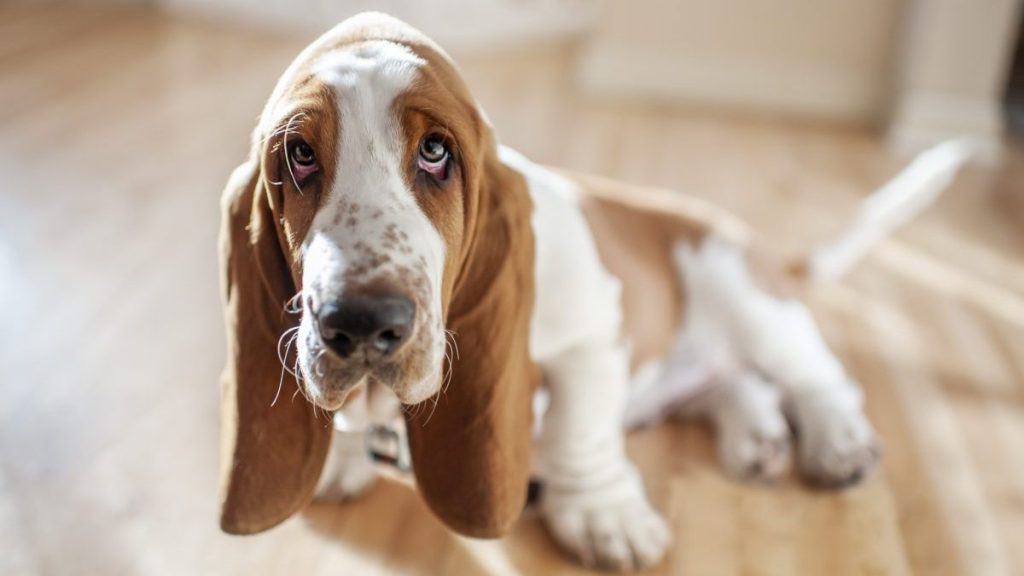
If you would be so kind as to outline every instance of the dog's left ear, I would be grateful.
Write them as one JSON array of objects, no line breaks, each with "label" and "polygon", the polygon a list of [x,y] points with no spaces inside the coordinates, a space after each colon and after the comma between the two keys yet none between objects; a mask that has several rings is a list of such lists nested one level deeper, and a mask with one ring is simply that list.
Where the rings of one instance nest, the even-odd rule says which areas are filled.
[{"label": "dog's left ear", "polygon": [[278,340],[290,325],[283,306],[296,289],[283,247],[258,153],[254,154],[232,174],[222,198],[222,222],[220,242],[223,299],[228,342],[227,363],[222,376],[221,489],[222,494],[221,529],[232,534],[251,534],[265,530],[283,521],[310,501],[329,448],[332,428],[328,419],[317,419],[313,406],[303,398],[293,399],[292,389],[281,390],[281,366],[278,356]]},{"label": "dog's left ear", "polygon": [[519,517],[525,505],[529,478],[532,429],[532,397],[540,376],[528,353],[529,330],[534,298],[534,241],[530,222],[532,206],[523,176],[500,163],[492,144],[477,169],[479,176],[466,198],[465,237],[461,262],[447,310],[447,326],[456,343],[449,356],[450,380],[438,397],[436,407],[429,405],[406,411],[408,436],[417,485],[430,508],[453,530],[473,537],[497,537],[503,535]]}]

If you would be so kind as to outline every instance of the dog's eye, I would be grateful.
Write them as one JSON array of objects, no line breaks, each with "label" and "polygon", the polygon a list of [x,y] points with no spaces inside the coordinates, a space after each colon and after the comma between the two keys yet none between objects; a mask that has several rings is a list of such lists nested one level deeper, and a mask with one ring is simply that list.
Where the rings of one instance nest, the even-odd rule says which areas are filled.
[{"label": "dog's eye", "polygon": [[319,167],[315,155],[314,151],[310,145],[303,141],[299,141],[289,145],[288,152],[288,166],[294,182],[296,186],[303,184],[311,175],[319,171]]},{"label": "dog's eye", "polygon": [[313,150],[306,142],[299,142],[291,147],[290,153],[290,157],[293,163],[297,166],[309,168],[315,165],[316,161],[315,155]]},{"label": "dog's eye", "polygon": [[417,164],[420,169],[439,180],[445,180],[447,176],[447,165],[450,155],[449,151],[443,138],[437,135],[433,135],[424,138],[420,143],[419,152],[419,156]]},{"label": "dog's eye", "polygon": [[426,138],[421,142],[420,149],[420,154],[423,161],[427,163],[434,164],[444,161],[447,157],[448,151],[442,138],[438,136],[431,136]]}]

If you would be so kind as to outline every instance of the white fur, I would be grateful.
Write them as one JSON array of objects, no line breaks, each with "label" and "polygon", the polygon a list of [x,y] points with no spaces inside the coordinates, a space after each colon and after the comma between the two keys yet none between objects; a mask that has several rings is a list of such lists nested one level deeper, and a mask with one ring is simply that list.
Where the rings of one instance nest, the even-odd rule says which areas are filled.
[{"label": "white fur", "polygon": [[959,168],[977,152],[977,145],[967,140],[951,140],[940,144],[919,154],[912,163],[891,180],[863,201],[853,221],[843,235],[831,243],[817,248],[808,260],[810,277],[821,280],[841,278],[874,246],[884,238],[919,214],[936,201],[944,190],[950,185]]},{"label": "white fur", "polygon": [[[718,428],[719,453],[725,469],[735,476],[747,479],[772,479],[786,470],[790,439],[782,411],[785,407],[800,432],[800,470],[811,479],[826,484],[840,484],[860,478],[877,460],[876,436],[862,413],[862,395],[825,343],[807,308],[795,300],[779,300],[763,292],[750,277],[741,248],[711,238],[698,247],[680,243],[674,252],[688,298],[683,323],[672,354],[662,372],[648,388],[655,390],[672,390],[672,380],[686,368],[707,375],[703,394],[694,394],[691,386],[682,408],[684,412],[708,417]],[[675,404],[680,398],[667,398]]]},{"label": "white fur", "polygon": [[526,177],[534,207],[536,301],[531,322],[530,355],[541,366],[549,400],[536,446],[538,472],[546,487],[539,508],[556,540],[585,563],[623,569],[647,567],[659,561],[666,551],[671,538],[667,525],[647,501],[641,477],[625,455],[623,421],[629,386],[629,354],[621,338],[621,284],[602,265],[589,227],[578,207],[574,184],[536,165],[514,151],[503,147],[500,151],[501,161]]},{"label": "white fur", "polygon": [[[357,48],[330,52],[313,65],[315,73],[336,91],[340,125],[340,134],[335,173],[339,175],[327,196],[327,202],[317,213],[303,245],[304,272],[302,282],[303,297],[315,304],[342,296],[344,274],[370,251],[387,254],[391,261],[375,268],[361,280],[393,274],[402,269],[424,274],[429,291],[427,302],[417,302],[417,307],[427,307],[426,313],[418,315],[415,338],[430,338],[434,366],[407,382],[394,382],[394,390],[405,404],[415,404],[432,396],[440,386],[439,372],[445,341],[441,316],[441,282],[445,250],[440,234],[420,208],[404,180],[403,156],[405,141],[401,123],[392,109],[393,100],[412,85],[424,61],[408,48],[390,41],[363,42]],[[299,359],[311,397],[319,399],[317,355],[322,348],[312,315],[307,311],[301,321],[298,340]],[[381,245],[388,225],[408,235],[409,252],[388,251]],[[350,224],[348,211],[357,206],[356,223]]]},{"label": "white fur", "polygon": [[379,476],[386,476],[404,483],[412,481],[401,471],[378,467],[368,456],[370,428],[375,425],[386,425],[399,436],[404,445],[397,449],[407,454],[408,448],[405,438],[405,427],[398,398],[380,383],[371,383],[363,393],[352,399],[341,409],[335,412],[333,419],[334,434],[329,452],[315,492],[317,499],[323,501],[343,501],[357,497],[373,486]]},{"label": "white fur", "polygon": [[721,375],[705,396],[691,402],[687,409],[704,413],[715,426],[719,459],[722,466],[733,477],[746,480],[772,480],[784,473],[789,467],[790,446],[789,429],[781,407],[782,396],[778,388],[765,381],[756,370],[747,369]]}]

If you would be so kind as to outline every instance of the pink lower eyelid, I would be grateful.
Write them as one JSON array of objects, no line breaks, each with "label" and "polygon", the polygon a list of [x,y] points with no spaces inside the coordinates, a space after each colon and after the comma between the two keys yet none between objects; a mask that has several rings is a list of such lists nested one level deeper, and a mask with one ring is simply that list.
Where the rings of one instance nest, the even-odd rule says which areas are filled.
[{"label": "pink lower eyelid", "polygon": [[297,180],[303,180],[310,175],[318,170],[318,166],[315,164],[308,166],[293,164],[292,169],[293,173]]},{"label": "pink lower eyelid", "polygon": [[444,179],[446,176],[447,160],[435,164],[426,162],[422,158],[418,162],[419,168],[427,172],[436,178],[440,179]]}]

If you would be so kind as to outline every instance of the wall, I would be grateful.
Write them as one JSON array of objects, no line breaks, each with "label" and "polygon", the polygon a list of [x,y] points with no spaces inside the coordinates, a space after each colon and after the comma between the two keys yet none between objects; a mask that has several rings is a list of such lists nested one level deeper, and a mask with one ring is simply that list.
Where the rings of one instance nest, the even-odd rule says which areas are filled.
[{"label": "wall", "polygon": [[581,78],[584,86],[597,93],[641,95],[792,114],[859,120],[876,118],[885,107],[895,35],[899,18],[899,2],[888,0],[720,0],[714,3],[692,0],[637,0],[610,3],[597,24],[582,63]]},{"label": "wall", "polygon": [[[596,95],[692,102],[742,110],[885,125],[889,128],[890,142],[900,151],[911,152],[940,139],[958,135],[970,135],[997,149],[1002,129],[998,107],[1022,0],[357,0],[147,0],[172,10],[205,13],[238,22],[320,31],[360,10],[374,9],[389,12],[410,22],[453,51],[516,47],[537,40],[574,37],[582,40],[577,76],[582,90]],[[133,2],[139,0],[88,0]]]},{"label": "wall", "polygon": [[155,0],[162,6],[174,10],[205,14],[240,22],[279,26],[319,32],[356,13],[368,10],[382,11],[400,18],[419,28],[448,49],[502,49],[525,42],[570,36],[586,30],[604,2],[594,0],[281,0]]},{"label": "wall", "polygon": [[892,124],[889,131],[890,141],[896,150],[910,153],[938,140],[955,136],[967,136],[975,139],[989,158],[998,156],[1003,130],[1001,101],[1011,62],[1022,2],[1018,0],[915,0],[908,5],[907,23],[902,35],[903,50],[896,87]]}]

